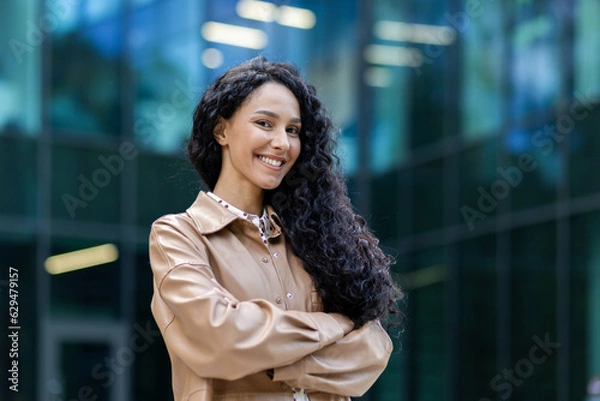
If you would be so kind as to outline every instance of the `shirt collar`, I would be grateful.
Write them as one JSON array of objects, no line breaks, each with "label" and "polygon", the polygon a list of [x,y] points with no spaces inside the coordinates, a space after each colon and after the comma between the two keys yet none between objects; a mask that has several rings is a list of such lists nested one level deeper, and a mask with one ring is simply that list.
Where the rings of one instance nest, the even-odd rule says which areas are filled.
[{"label": "shirt collar", "polygon": [[[198,195],[194,203],[187,209],[187,213],[191,216],[201,234],[209,234],[214,233],[222,229],[237,219],[249,220],[244,216],[244,212],[230,205],[226,208],[219,204],[216,195],[212,197],[202,190]],[[268,204],[265,208],[266,218],[271,227],[271,232],[269,238],[273,238],[278,237],[281,233],[280,219],[272,207]]]},{"label": "shirt collar", "polygon": [[263,212],[261,216],[242,211],[229,203],[212,192],[207,192],[208,196],[216,201],[223,207],[227,209],[233,213],[240,218],[249,221],[258,228],[264,241],[265,241],[270,237],[272,230],[272,226],[268,218],[266,208],[263,208]]}]

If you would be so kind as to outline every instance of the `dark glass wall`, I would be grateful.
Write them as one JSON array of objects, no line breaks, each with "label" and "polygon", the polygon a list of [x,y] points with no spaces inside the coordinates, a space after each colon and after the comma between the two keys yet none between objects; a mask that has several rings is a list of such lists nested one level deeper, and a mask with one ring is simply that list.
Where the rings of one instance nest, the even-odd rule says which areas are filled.
[{"label": "dark glass wall", "polygon": [[[0,38],[4,45],[0,64],[0,256],[3,339],[9,334],[10,273],[19,270],[19,394],[4,386],[0,390],[2,400],[139,399],[171,399],[169,360],[149,310],[153,284],[146,251],[150,223],[163,214],[185,210],[202,185],[183,155],[193,109],[206,85],[227,68],[258,54],[294,62],[317,88],[340,131],[339,146],[353,202],[375,230],[385,250],[395,257],[394,275],[406,293],[401,304],[408,317],[387,369],[364,400],[585,399],[587,382],[600,372],[600,268],[596,256],[600,202],[598,171],[600,107],[600,7],[596,0],[518,1],[335,1],[297,0],[262,2],[247,0],[43,0],[0,4]],[[110,243],[118,249],[118,259],[96,267],[50,276],[43,267],[48,256]],[[234,44],[216,40],[205,23],[222,23],[250,29]],[[7,373],[14,359],[7,352],[0,357],[0,369]]]}]

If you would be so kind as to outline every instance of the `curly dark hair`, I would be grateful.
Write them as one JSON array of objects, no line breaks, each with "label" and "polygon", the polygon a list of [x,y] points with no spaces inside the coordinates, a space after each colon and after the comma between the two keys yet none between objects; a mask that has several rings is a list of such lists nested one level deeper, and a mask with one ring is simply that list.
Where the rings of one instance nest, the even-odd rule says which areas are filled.
[{"label": "curly dark hair", "polygon": [[357,328],[369,321],[395,315],[403,318],[395,303],[401,294],[394,284],[390,274],[390,266],[394,260],[382,251],[376,238],[367,227],[365,220],[354,212],[347,194],[345,179],[334,151],[333,125],[316,93],[315,88],[304,81],[295,67],[288,63],[271,62],[263,57],[258,57],[230,69],[218,78],[205,92],[194,112],[192,134],[188,144],[188,157],[208,188],[213,191],[220,173],[222,159],[221,148],[212,135],[220,118],[229,119],[255,89],[268,82],[275,82],[286,86],[295,96],[299,103],[301,116],[301,150],[298,159],[277,189],[265,191],[265,203],[270,203],[280,217],[284,233],[294,252],[302,260],[304,268],[311,276],[324,304],[325,311],[341,313],[350,318]]}]

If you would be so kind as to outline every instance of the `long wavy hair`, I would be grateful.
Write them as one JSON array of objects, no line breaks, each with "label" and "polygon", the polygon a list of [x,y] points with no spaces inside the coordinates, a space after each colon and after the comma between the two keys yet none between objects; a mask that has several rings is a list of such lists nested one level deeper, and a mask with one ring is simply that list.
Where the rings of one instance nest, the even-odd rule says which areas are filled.
[{"label": "long wavy hair", "polygon": [[213,190],[220,174],[222,161],[221,146],[216,142],[213,133],[220,118],[230,119],[252,92],[267,82],[275,82],[284,85],[294,94],[300,106],[301,118],[301,149],[299,157],[280,185],[276,189],[265,191],[265,203],[270,203],[280,217],[286,238],[310,275],[323,301],[326,312],[339,312],[350,318],[357,328],[372,320],[390,317],[390,314],[403,318],[395,303],[401,294],[394,284],[390,274],[390,266],[393,260],[382,251],[376,238],[367,227],[365,220],[354,212],[347,194],[346,185],[339,161],[334,152],[333,124],[319,99],[313,86],[304,81],[295,67],[288,63],[271,62],[262,57],[258,57],[230,69],[218,78],[205,92],[194,112],[192,133],[187,148],[189,159],[209,189]]}]

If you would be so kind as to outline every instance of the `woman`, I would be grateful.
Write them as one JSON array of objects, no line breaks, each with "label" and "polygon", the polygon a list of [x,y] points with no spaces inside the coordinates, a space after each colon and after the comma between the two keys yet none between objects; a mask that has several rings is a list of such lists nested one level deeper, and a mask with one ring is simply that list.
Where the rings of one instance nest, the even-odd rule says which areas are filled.
[{"label": "woman", "polygon": [[331,124],[312,86],[304,82],[293,65],[270,62],[260,57],[228,70],[206,90],[194,113],[192,136],[188,145],[188,157],[211,192],[201,192],[186,213],[163,216],[153,224],[150,239],[150,258],[154,276],[153,312],[171,357],[174,396],[176,401],[233,400],[348,400],[367,391],[386,366],[393,346],[378,320],[394,312],[397,293],[389,274],[390,261],[366,227],[364,220],[354,214],[332,151]]}]

